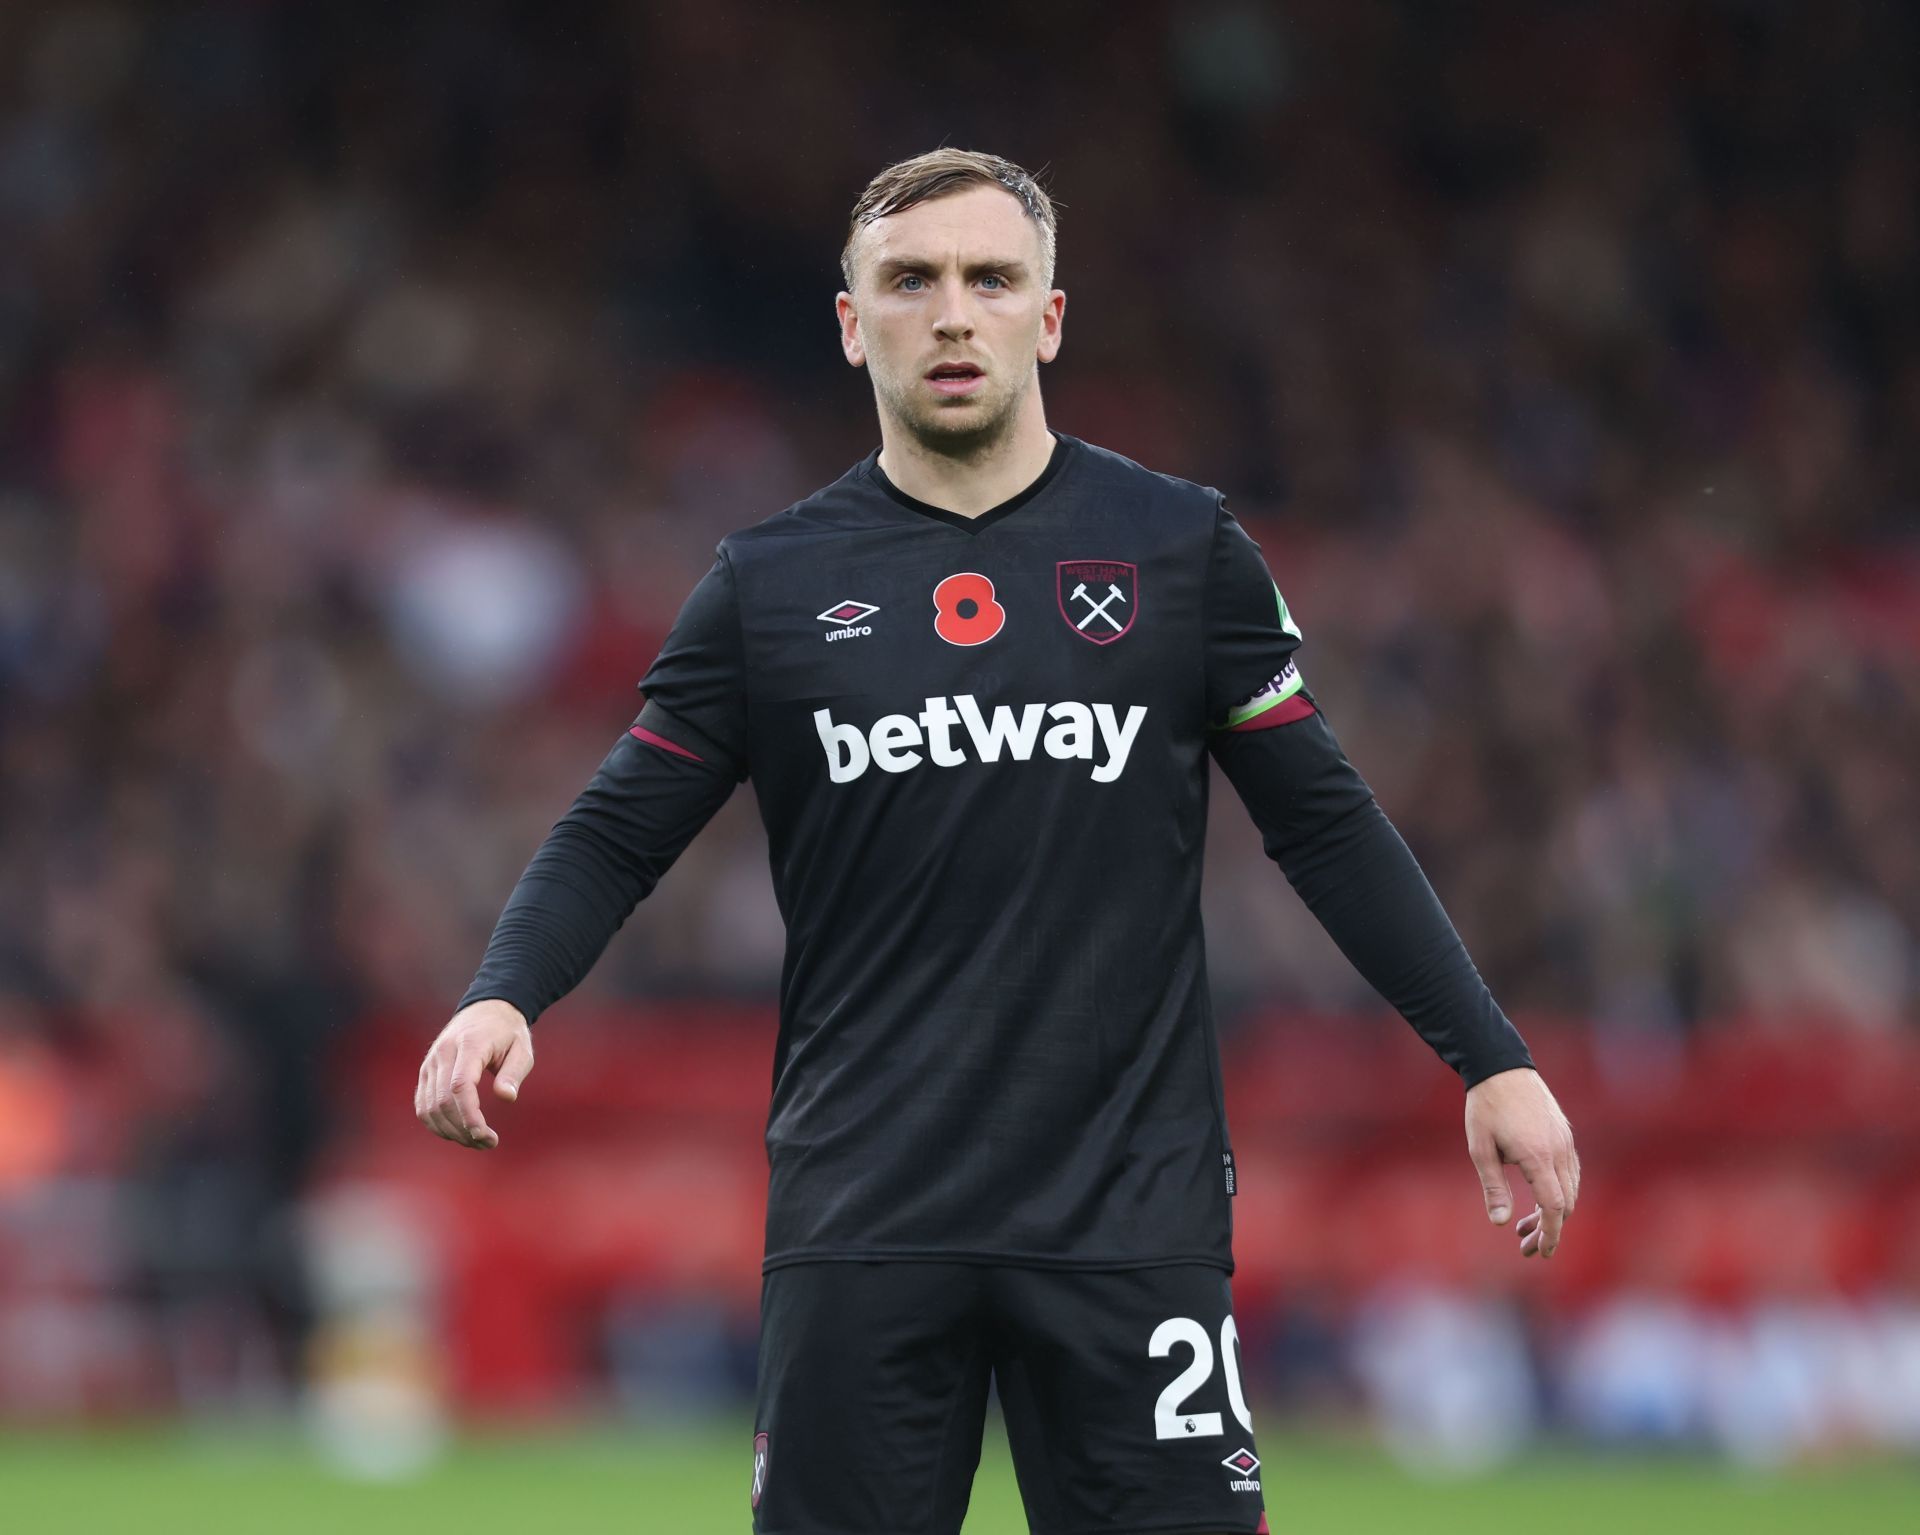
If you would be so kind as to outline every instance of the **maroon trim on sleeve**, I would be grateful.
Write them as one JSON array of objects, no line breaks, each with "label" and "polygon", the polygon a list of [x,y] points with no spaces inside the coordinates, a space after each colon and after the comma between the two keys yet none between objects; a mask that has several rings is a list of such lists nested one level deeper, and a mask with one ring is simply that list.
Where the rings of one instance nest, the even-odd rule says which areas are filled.
[{"label": "maroon trim on sleeve", "polygon": [[1284,725],[1313,715],[1316,711],[1314,704],[1308,699],[1296,694],[1238,725],[1229,727],[1229,733],[1249,732]]},{"label": "maroon trim on sleeve", "polygon": [[646,743],[654,745],[679,756],[697,762],[705,760],[691,751],[639,725],[630,728],[629,734]]}]

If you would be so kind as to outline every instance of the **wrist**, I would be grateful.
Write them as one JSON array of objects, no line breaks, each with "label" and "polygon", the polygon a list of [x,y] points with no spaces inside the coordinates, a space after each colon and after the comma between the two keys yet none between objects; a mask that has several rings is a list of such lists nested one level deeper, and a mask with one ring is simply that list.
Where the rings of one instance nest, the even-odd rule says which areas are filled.
[{"label": "wrist", "polygon": [[1523,1049],[1516,1055],[1510,1054],[1478,1059],[1463,1066],[1460,1073],[1464,1089],[1470,1093],[1487,1082],[1522,1071],[1536,1073],[1537,1069],[1529,1054]]}]

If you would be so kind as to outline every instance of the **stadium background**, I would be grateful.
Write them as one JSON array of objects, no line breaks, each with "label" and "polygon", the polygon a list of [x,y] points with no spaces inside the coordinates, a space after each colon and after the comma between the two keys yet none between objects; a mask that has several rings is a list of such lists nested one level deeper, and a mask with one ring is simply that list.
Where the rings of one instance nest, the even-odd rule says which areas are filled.
[{"label": "stadium background", "polygon": [[[1920,18],[1902,3],[1064,3],[1018,10],[771,4],[557,5],[10,2],[0,9],[0,1478],[24,1530],[324,1528],[453,1517],[477,1532],[544,1518],[676,1530],[743,1528],[766,1096],[780,940],[751,793],[739,794],[539,1033],[542,1060],[492,1157],[455,1151],[411,1121],[411,1081],[525,859],[634,712],[633,685],[718,538],[829,480],[875,441],[868,383],[838,359],[830,324],[845,209],[880,164],[946,141],[1042,166],[1059,198],[1068,346],[1042,382],[1056,426],[1230,493],[1306,629],[1303,669],[1573,1115],[1589,1179],[1561,1258],[1529,1266],[1484,1222],[1448,1076],[1358,982],[1287,890],[1229,791],[1214,809],[1206,911],[1242,1179],[1236,1293],[1276,1529],[1448,1528],[1544,1507],[1562,1528],[1782,1528],[1919,1510],[1920,1154],[1920,538]],[[991,1448],[970,1531],[1019,1529],[1003,1449]]]}]

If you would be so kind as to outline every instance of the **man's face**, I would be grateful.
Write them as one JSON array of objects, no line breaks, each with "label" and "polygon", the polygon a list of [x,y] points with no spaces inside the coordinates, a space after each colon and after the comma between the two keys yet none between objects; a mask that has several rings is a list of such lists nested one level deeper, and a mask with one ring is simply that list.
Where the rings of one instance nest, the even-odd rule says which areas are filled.
[{"label": "man's face", "polygon": [[855,291],[837,297],[844,351],[850,363],[870,369],[880,410],[934,451],[960,453],[990,444],[1009,428],[1035,380],[1036,362],[1051,361],[1059,350],[1065,294],[1042,286],[1040,231],[1010,192],[982,185],[917,205],[866,225],[854,242]]}]

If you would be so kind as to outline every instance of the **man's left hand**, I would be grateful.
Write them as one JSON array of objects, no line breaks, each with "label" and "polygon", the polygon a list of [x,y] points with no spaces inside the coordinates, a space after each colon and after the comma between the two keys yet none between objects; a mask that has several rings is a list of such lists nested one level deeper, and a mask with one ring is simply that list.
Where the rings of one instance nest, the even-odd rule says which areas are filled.
[{"label": "man's left hand", "polygon": [[1538,1072],[1530,1068],[1518,1068],[1494,1075],[1474,1086],[1466,1095],[1465,1126],[1470,1155],[1480,1176],[1489,1219],[1498,1226],[1508,1223],[1512,1202],[1504,1166],[1517,1165],[1534,1193],[1536,1209],[1522,1217],[1515,1228],[1522,1256],[1550,1258],[1559,1246],[1563,1224],[1575,1209],[1580,1183],[1580,1165],[1569,1122]]}]

